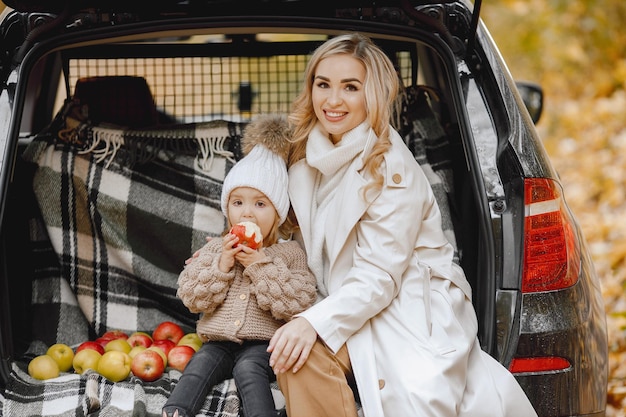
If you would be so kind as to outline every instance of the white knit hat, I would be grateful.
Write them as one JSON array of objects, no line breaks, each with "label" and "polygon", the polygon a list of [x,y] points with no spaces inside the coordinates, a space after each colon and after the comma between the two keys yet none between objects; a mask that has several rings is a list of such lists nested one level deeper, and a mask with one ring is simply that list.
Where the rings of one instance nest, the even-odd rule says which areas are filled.
[{"label": "white knit hat", "polygon": [[262,144],[257,144],[250,152],[230,169],[223,183],[221,201],[221,206],[224,216],[228,215],[227,210],[228,200],[231,192],[238,187],[251,187],[264,193],[274,206],[279,216],[281,225],[286,220],[289,208],[288,187],[288,178],[285,160]]}]

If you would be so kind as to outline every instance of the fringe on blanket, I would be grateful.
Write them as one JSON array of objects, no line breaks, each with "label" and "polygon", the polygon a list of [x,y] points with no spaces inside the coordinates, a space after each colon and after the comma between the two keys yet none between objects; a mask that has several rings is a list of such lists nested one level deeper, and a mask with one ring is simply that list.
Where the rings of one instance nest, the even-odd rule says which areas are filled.
[{"label": "fringe on blanket", "polygon": [[239,143],[245,123],[238,123],[221,120],[207,122],[169,126],[165,128],[141,129],[129,129],[112,125],[92,125],[87,122],[82,123],[70,117],[66,117],[66,127],[59,130],[58,138],[65,142],[81,146],[80,154],[92,153],[97,163],[107,162],[104,167],[108,168],[111,163],[118,155],[118,151],[123,148],[129,164],[140,163],[146,163],[156,158],[159,153],[196,153],[196,168],[207,173],[212,169],[214,157],[223,157],[235,163],[239,156],[227,148],[232,143]]}]

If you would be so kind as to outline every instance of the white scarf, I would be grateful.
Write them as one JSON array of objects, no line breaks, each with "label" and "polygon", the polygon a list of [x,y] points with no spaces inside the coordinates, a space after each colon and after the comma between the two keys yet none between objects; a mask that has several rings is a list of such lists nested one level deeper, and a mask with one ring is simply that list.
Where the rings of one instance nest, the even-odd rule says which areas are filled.
[{"label": "white scarf", "polygon": [[325,298],[328,294],[327,284],[329,265],[325,235],[326,220],[331,213],[331,205],[339,184],[344,177],[351,162],[365,149],[370,133],[369,124],[363,123],[345,134],[339,143],[333,144],[319,122],[309,135],[306,150],[307,163],[318,170],[315,183],[313,206],[311,210],[311,229],[312,233],[308,256],[308,263],[311,270],[317,278],[318,293]]}]

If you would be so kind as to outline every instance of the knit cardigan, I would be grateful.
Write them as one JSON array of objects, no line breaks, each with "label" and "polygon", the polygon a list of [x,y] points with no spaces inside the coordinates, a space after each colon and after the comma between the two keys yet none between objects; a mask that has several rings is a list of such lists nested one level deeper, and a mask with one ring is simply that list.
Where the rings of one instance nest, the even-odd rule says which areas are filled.
[{"label": "knit cardigan", "polygon": [[244,268],[240,263],[236,262],[234,267],[227,273],[221,272],[218,267],[219,260],[222,249],[222,240],[218,238],[210,240],[183,270],[178,279],[177,295],[192,313],[201,313],[196,330],[203,341],[230,341],[241,343],[245,340],[269,340],[277,329],[294,315],[303,311],[312,305],[316,297],[316,279],[308,268],[306,254],[296,241],[280,242],[263,249],[265,258]]}]

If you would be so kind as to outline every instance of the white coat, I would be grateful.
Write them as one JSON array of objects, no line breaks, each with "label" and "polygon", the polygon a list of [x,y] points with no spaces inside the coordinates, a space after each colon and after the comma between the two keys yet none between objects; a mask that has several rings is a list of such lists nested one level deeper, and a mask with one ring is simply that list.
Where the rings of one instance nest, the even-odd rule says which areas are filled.
[{"label": "white coat", "polygon": [[[394,130],[391,148],[386,155],[383,167],[385,182],[383,188],[366,202],[361,191],[370,179],[360,172],[368,149],[354,159],[339,186],[324,229],[330,263],[325,283],[330,295],[300,315],[310,322],[331,350],[336,351],[346,342],[365,417],[461,416],[466,417],[531,417],[536,415],[526,395],[508,370],[480,348],[477,337],[477,319],[471,301],[471,289],[461,268],[452,262],[453,250],[442,231],[440,213],[430,186],[422,170],[398,134]],[[311,217],[316,171],[302,159],[289,169],[289,195],[300,226],[305,249],[311,245]]]}]

